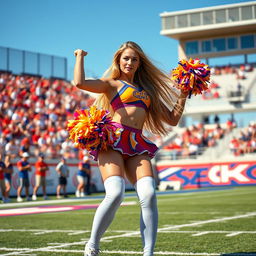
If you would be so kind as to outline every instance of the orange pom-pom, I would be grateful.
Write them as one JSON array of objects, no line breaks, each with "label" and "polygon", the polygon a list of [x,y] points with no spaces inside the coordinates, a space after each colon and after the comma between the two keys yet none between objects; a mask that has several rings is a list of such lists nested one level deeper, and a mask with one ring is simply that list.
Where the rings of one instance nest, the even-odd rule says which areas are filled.
[{"label": "orange pom-pom", "polygon": [[114,143],[117,138],[116,128],[113,124],[111,117],[109,115],[109,111],[96,109],[96,106],[92,106],[89,110],[77,110],[74,114],[75,120],[69,120],[67,125],[67,129],[69,132],[69,137],[74,143],[76,147],[90,151],[99,150],[106,150],[108,146]]}]

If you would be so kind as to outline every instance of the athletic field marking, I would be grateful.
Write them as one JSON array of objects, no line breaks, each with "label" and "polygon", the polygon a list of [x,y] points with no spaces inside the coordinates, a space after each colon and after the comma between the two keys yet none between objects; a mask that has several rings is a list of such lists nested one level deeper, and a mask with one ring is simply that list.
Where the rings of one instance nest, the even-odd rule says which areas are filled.
[{"label": "athletic field marking", "polygon": [[[1,254],[1,256],[18,255],[26,255],[33,256],[30,254],[25,254],[23,253],[34,252],[50,252],[69,253],[80,253],[80,254],[84,252],[83,250],[67,250],[57,249],[53,250],[46,248],[38,248],[34,249],[22,248],[0,248],[0,250],[5,251],[16,251],[14,252],[5,254]],[[221,254],[217,253],[195,253],[175,252],[163,252],[159,251],[161,252],[154,252],[154,255],[180,255],[185,256],[189,255],[194,256],[218,256]],[[115,251],[103,250],[102,253],[105,254],[109,255],[116,254],[123,254],[138,255],[142,255],[142,252],[130,251]],[[247,256],[249,255],[247,254],[246,254]]]},{"label": "athletic field marking", "polygon": [[[2,204],[1,203],[0,208],[6,208],[20,206],[26,206],[45,205],[63,203],[69,203],[82,202],[84,203],[90,201],[94,201],[103,200],[104,196],[95,196],[95,197],[88,198],[90,197],[79,198],[65,199],[61,199],[57,200],[57,199],[50,200],[34,201],[18,203]],[[208,193],[207,192],[209,191],[197,191],[199,192],[195,192],[181,193],[174,194],[177,195],[183,195],[194,194],[200,192]],[[136,198],[137,198],[137,195],[135,193],[134,195],[130,194],[126,194],[125,197],[126,195],[125,199]],[[167,194],[157,194],[160,196],[170,195],[171,193]],[[221,190],[217,190],[215,191],[219,191]],[[216,190],[211,190],[214,191]]]},{"label": "athletic field marking", "polygon": [[192,235],[193,236],[200,236],[208,234],[208,232],[207,231],[203,231]]},{"label": "athletic field marking", "polygon": [[[1,256],[19,255],[36,252],[63,252],[68,253],[72,252],[77,253],[84,252],[80,250],[64,250],[59,248],[67,247],[75,245],[84,245],[85,241],[86,240],[82,241],[69,243],[66,243],[53,246],[50,246],[43,248],[32,249],[28,248],[0,248],[0,250],[5,251],[13,251],[10,253],[5,254]],[[214,219],[192,223],[172,226],[160,228],[158,231],[168,231],[181,228],[201,225],[210,223],[214,223],[224,221],[237,219],[251,217],[256,215],[256,212],[252,212],[246,214],[228,217],[218,218],[220,219]],[[207,256],[214,255],[221,255],[214,253],[195,253],[173,252],[156,252],[155,255],[195,255],[193,256],[199,255],[203,255]],[[111,239],[115,238],[126,237],[130,237],[136,235],[140,235],[140,231],[130,231],[125,234],[121,234],[113,236],[109,236],[103,237],[102,241]],[[103,253],[115,254],[119,253],[120,254],[137,254],[141,255],[141,252],[125,251],[103,251]],[[238,231],[233,233],[235,235],[243,231]]]},{"label": "athletic field marking", "polygon": [[[1,203],[0,208],[6,208],[19,206],[29,206],[44,205],[64,203],[71,203],[82,202],[86,204],[87,202],[92,201],[96,201],[103,200],[103,196],[98,196],[100,197],[88,198],[80,198],[66,199],[50,200],[34,201],[15,203],[2,204]],[[124,200],[124,203],[128,203],[132,201],[126,200]],[[127,197],[126,199],[132,199],[131,197]]]},{"label": "athletic field marking", "polygon": [[[51,200],[47,200],[27,202],[17,203],[4,204],[0,204],[0,208],[6,208],[20,206],[25,206],[46,205],[53,204],[66,203],[70,203],[81,202],[85,203],[89,201],[94,201],[103,200],[103,196],[95,196],[97,197],[87,198],[89,197],[82,198],[62,199],[56,200],[58,199]],[[170,201],[171,200],[177,200],[177,198],[169,198],[171,199],[159,198],[161,197],[173,195],[174,196],[180,196],[184,197],[196,194],[198,195],[195,197],[203,198],[205,197],[207,198],[213,196],[214,193],[211,192],[213,192],[230,193],[233,195],[236,194],[236,195],[245,194],[251,194],[255,192],[253,192],[247,191],[241,192],[232,189],[227,191],[227,189],[223,190],[218,190],[200,191],[200,190],[192,192],[188,192],[182,193],[182,191],[179,193],[174,193],[170,192],[165,194],[157,193],[158,199],[162,201],[166,200]],[[128,199],[137,198],[137,195],[133,195],[127,194],[126,195],[125,199]],[[205,195],[207,196],[199,195],[197,194],[200,193],[204,193],[202,194],[211,193],[211,195]]]},{"label": "athletic field marking", "polygon": [[[230,231],[217,230],[201,231],[192,230],[194,231],[171,230],[160,230],[159,228],[158,233],[174,233],[181,234],[183,233],[192,234],[192,236],[200,236],[204,234],[228,234],[225,236],[235,236],[241,234],[256,234],[256,231],[246,231],[244,230]],[[35,235],[41,235],[53,233],[67,233],[67,235],[78,235],[92,232],[89,230],[44,230],[24,229],[0,229],[0,232],[30,232],[34,234]],[[107,230],[106,233],[124,233],[137,232],[135,229],[134,231],[128,230]],[[59,243],[52,243],[57,245],[61,243]]]},{"label": "athletic field marking", "polygon": [[[172,255],[190,256],[219,256],[226,253],[196,253],[176,252],[163,252],[159,251],[161,252],[154,252],[154,255]],[[69,253],[78,253],[80,254],[84,252],[83,250],[45,250],[47,249],[41,250],[40,248],[38,249],[31,249],[31,251],[36,252],[50,252]],[[128,251],[110,251],[106,250],[101,252],[104,254],[108,254],[106,255],[115,254],[123,254],[138,255],[142,255],[142,252]],[[1,256],[18,255],[23,256],[27,255],[32,256],[38,256],[35,254],[26,254],[26,253],[25,249],[16,249],[19,250],[24,250],[24,252],[25,253],[16,251],[16,252],[4,254],[1,254]],[[234,255],[245,256],[255,256],[255,253],[249,253],[243,252],[245,253],[240,253],[238,254],[234,253]],[[3,250],[8,251],[13,249],[11,248],[0,248],[0,250]]]},{"label": "athletic field marking", "polygon": [[235,232],[233,233],[225,235],[229,237],[230,237],[238,235],[244,233],[242,232]]},{"label": "athletic field marking", "polygon": [[[87,204],[83,205],[79,205],[61,206],[57,205],[53,206],[46,206],[28,207],[20,208],[4,209],[0,210],[0,217],[4,217],[15,216],[33,214],[52,213],[79,210],[84,210],[95,209],[100,205],[98,204]],[[122,206],[126,206],[135,205],[138,203],[135,201],[130,201],[128,202],[124,202],[120,205]]]},{"label": "athletic field marking", "polygon": [[[255,216],[256,216],[256,212],[252,212],[247,214],[221,218],[208,220],[195,222],[193,223],[177,225],[173,225],[168,227],[159,228],[158,231],[159,232],[167,230],[171,230],[178,229],[186,227],[192,227],[206,224],[220,222],[224,221],[237,219],[250,217]],[[136,232],[132,232],[120,235],[116,235],[102,238],[102,241],[111,239],[115,238],[126,237],[135,236],[140,234],[140,231],[134,231]]]},{"label": "athletic field marking", "polygon": [[[82,202],[84,203],[90,201],[94,201],[103,200],[104,196],[104,195],[100,196],[95,196],[80,198],[60,199],[45,200],[39,201],[34,201],[18,203],[2,204],[1,203],[0,208],[6,208],[20,206],[27,206],[56,204],[61,203],[69,203]],[[189,196],[194,194],[203,193],[219,192],[223,192],[227,193],[227,192],[231,193],[236,192],[236,191],[230,188],[225,188],[227,189],[218,189],[202,190],[202,191],[199,189],[196,191],[187,192],[187,190],[181,190],[181,191],[177,193],[173,193],[171,190],[170,193],[168,193],[164,194],[160,192],[157,192],[157,196],[167,196],[171,195],[180,196]],[[136,194],[132,194],[126,193],[125,195],[125,199],[128,200],[134,198],[138,199]],[[231,190],[233,191],[228,191]]]},{"label": "athletic field marking", "polygon": [[220,218],[216,219],[207,220],[203,221],[200,221],[188,224],[175,225],[173,226],[162,228],[160,229],[161,231],[166,230],[175,229],[179,229],[185,227],[190,227],[202,225],[211,223],[215,223],[225,221],[238,219],[245,218],[249,217],[256,216],[256,212],[251,212],[246,214],[233,216]]}]

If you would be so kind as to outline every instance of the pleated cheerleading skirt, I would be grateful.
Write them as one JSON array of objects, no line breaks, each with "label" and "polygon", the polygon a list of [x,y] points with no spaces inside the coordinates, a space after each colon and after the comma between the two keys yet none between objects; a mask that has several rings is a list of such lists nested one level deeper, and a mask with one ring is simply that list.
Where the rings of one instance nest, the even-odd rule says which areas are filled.
[{"label": "pleated cheerleading skirt", "polygon": [[[131,127],[119,123],[113,122],[116,127],[117,140],[112,144],[108,146],[113,149],[117,151],[118,151],[126,158],[131,156],[140,155],[146,153],[148,154],[150,158],[154,157],[158,149],[158,147],[152,142],[143,135],[142,134],[142,130]],[[95,161],[98,159],[98,151],[91,151],[89,152]]]}]

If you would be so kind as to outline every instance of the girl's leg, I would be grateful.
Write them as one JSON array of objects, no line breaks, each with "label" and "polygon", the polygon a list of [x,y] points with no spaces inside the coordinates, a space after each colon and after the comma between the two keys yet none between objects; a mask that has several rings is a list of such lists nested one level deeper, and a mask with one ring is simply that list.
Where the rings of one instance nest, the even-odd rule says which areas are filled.
[{"label": "girl's leg", "polygon": [[139,200],[141,207],[140,229],[141,229],[142,240],[144,248],[144,252],[143,256],[152,256],[154,249],[156,240],[158,221],[158,216],[157,203],[155,191],[155,182],[153,177],[153,173],[151,165],[150,158],[146,155],[137,155],[139,156],[130,157],[126,162],[126,174],[130,181],[130,182],[134,184]]},{"label": "girl's leg", "polygon": [[158,220],[158,215],[156,198],[155,191],[155,182],[153,177],[147,176],[140,179],[136,182],[135,187],[139,200],[141,207],[140,227],[143,245],[144,247],[144,256],[153,256],[154,248],[156,240]]},{"label": "girl's leg", "polygon": [[[121,154],[117,152],[112,150],[108,150],[99,154],[99,166],[102,176],[104,182],[105,192],[106,194],[104,199],[99,206],[96,211],[93,222],[91,234],[90,238],[86,246],[86,248],[94,249],[99,250],[99,243],[102,236],[113,220],[115,215],[116,211],[120,205],[123,199],[125,190],[124,172],[123,161]],[[84,255],[90,255],[89,253]]]},{"label": "girl's leg", "polygon": [[96,212],[94,217],[91,235],[90,239],[87,246],[91,248],[99,249],[99,243],[102,236],[113,220],[116,212],[122,201],[124,196],[125,187],[125,183],[123,178],[119,176],[111,176],[105,180],[104,185],[106,194],[104,199],[101,203]]}]

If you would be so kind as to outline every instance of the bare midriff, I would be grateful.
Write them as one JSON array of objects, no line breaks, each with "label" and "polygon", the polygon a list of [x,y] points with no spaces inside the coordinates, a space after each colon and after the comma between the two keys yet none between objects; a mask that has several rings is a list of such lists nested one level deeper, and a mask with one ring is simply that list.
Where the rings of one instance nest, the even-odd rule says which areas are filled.
[{"label": "bare midriff", "polygon": [[113,119],[113,121],[119,123],[138,129],[142,129],[146,116],[146,112],[143,108],[139,108],[134,106],[130,106],[132,107],[127,107],[118,109],[114,114]]}]

